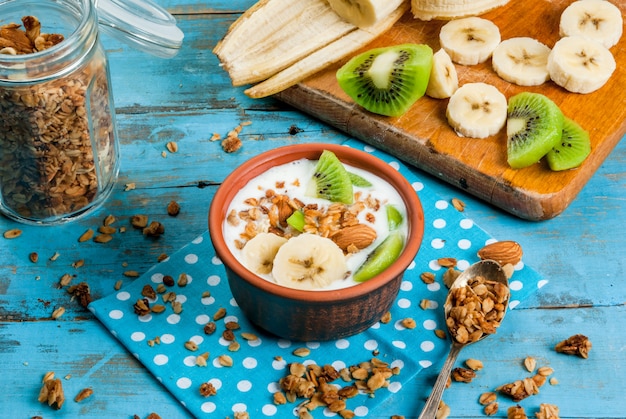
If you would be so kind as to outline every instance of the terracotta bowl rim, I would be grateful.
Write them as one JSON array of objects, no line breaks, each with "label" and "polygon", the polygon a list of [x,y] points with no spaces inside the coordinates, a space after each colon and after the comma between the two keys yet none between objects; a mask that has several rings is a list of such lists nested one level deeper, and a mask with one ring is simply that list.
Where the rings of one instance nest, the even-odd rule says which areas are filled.
[{"label": "terracotta bowl rim", "polygon": [[[224,265],[249,284],[265,292],[281,298],[311,303],[325,304],[361,298],[390,282],[404,273],[415,257],[421,245],[424,231],[424,219],[423,208],[416,192],[402,174],[386,162],[366,152],[344,145],[320,143],[303,143],[279,147],[262,153],[244,162],[226,177],[218,189],[211,203],[209,211],[209,233],[217,255]],[[248,270],[230,251],[225,241],[222,230],[227,208],[238,189],[233,188],[237,184],[245,184],[255,175],[252,169],[261,166],[272,165],[273,160],[280,156],[289,156],[293,155],[293,159],[286,159],[280,164],[302,158],[315,158],[304,156],[314,154],[318,157],[323,150],[329,150],[337,154],[341,160],[351,160],[347,163],[360,167],[356,163],[361,161],[361,167],[366,170],[370,167],[376,167],[375,174],[392,183],[404,201],[406,207],[409,226],[405,248],[397,260],[381,274],[359,284],[335,290],[298,290],[272,283]]]}]

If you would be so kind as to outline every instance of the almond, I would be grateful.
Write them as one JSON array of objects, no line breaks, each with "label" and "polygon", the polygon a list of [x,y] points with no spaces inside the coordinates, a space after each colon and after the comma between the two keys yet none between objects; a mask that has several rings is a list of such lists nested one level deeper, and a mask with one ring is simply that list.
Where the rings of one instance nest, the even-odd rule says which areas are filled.
[{"label": "almond", "polygon": [[330,237],[345,253],[349,247],[354,246],[358,249],[363,249],[373,243],[377,236],[376,230],[364,224],[357,224],[345,227],[339,230]]},{"label": "almond", "polygon": [[499,241],[487,245],[478,251],[478,255],[480,259],[484,260],[488,259],[493,260],[504,266],[508,264],[515,265],[520,262],[523,254],[520,244],[514,241]]}]

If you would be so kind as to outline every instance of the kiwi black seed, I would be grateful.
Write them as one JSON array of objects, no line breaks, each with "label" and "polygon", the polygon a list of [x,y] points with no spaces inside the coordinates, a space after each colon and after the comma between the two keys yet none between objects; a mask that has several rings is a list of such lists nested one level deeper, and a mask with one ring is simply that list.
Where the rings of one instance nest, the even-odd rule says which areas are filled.
[{"label": "kiwi black seed", "polygon": [[544,156],[557,144],[561,137],[563,124],[563,115],[559,107],[551,100],[542,94],[527,92],[523,92],[510,98],[508,105],[507,128],[507,161],[512,168],[519,169],[529,166],[537,162]]},{"label": "kiwi black seed", "polygon": [[399,116],[403,114],[425,93],[430,75],[433,52],[429,46],[420,44],[402,44],[396,46],[372,49],[353,58],[338,70],[337,79],[340,86],[355,102],[369,111],[375,113],[388,116]]},{"label": "kiwi black seed", "polygon": [[353,202],[353,190],[352,181],[349,174],[344,166],[334,153],[328,150],[324,150],[321,155],[315,168],[313,176],[313,183],[315,190],[312,195],[316,197],[327,199],[333,202],[340,202],[350,204]]},{"label": "kiwi black seed", "polygon": [[551,169],[557,171],[572,169],[580,166],[591,152],[591,147],[589,133],[576,122],[570,118],[564,117],[562,135],[560,140],[545,157]]}]

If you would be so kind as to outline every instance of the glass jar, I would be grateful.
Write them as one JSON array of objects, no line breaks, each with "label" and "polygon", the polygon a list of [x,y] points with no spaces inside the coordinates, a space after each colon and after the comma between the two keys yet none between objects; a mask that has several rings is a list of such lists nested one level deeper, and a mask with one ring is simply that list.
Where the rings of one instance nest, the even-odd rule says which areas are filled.
[{"label": "glass jar", "polygon": [[[119,150],[109,68],[105,52],[99,40],[98,14],[93,0],[0,0],[0,146],[0,211],[8,217],[25,223],[49,225],[76,219],[99,206],[112,191],[119,172]],[[115,16],[116,22],[102,21],[122,30],[129,39],[135,34],[134,44],[150,45],[154,43],[136,40],[153,39],[147,30],[158,31],[159,22],[151,15],[142,31],[138,14],[125,11],[121,0],[101,0],[104,16]],[[165,17],[168,28],[177,30],[173,17],[148,1],[147,13]],[[177,31],[165,46],[165,51],[173,51],[182,41],[182,32]],[[131,23],[123,27],[118,16],[130,16]],[[138,10],[138,0],[127,0],[133,11]],[[159,52],[155,47],[155,55],[170,56],[174,54]],[[29,44],[35,48],[28,53]],[[15,41],[16,48],[8,42]]]}]

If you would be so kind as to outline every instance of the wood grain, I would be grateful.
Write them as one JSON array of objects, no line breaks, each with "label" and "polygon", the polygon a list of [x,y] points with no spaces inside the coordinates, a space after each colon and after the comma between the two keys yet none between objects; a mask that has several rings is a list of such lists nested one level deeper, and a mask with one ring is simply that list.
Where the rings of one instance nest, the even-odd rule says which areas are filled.
[{"label": "wood grain", "polygon": [[[494,84],[508,98],[523,91],[543,93],[556,102],[567,116],[577,121],[591,133],[592,153],[579,169],[552,173],[545,162],[520,170],[511,170],[506,161],[506,136],[504,129],[497,135],[482,140],[458,137],[447,123],[445,115],[447,100],[439,100],[423,97],[403,116],[396,118],[385,117],[372,114],[355,105],[341,90],[335,80],[335,72],[345,61],[340,62],[297,85],[279,94],[278,98],[342,130],[348,134],[388,151],[411,164],[519,217],[532,220],[543,220],[555,217],[569,205],[626,132],[626,49],[623,40],[611,49],[617,61],[617,69],[607,84],[596,92],[584,95],[569,93],[552,82],[535,87],[522,87],[511,84],[499,78],[492,69],[490,61],[474,66],[457,66],[460,84],[478,81]],[[551,47],[558,39],[559,18],[570,0],[530,0],[524,2],[514,1],[483,16],[498,25],[503,39],[519,36],[531,36]],[[438,33],[444,21],[423,22],[415,19],[409,13],[389,31],[362,50],[408,42],[429,44],[435,51],[439,49]],[[624,10],[626,6],[620,2],[619,7]]]}]

